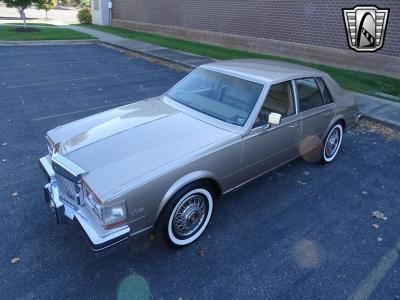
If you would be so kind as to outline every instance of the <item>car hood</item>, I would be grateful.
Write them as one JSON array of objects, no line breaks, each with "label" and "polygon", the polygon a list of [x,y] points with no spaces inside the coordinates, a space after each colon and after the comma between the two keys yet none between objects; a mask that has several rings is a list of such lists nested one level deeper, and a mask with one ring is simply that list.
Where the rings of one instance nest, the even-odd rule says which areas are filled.
[{"label": "car hood", "polygon": [[189,157],[193,159],[200,154],[202,149],[234,134],[233,133],[196,119],[170,106],[158,98],[154,98],[135,103],[111,110],[58,127],[48,132],[48,137],[55,143],[60,143],[63,155],[88,172],[84,177],[85,182],[90,186],[100,199],[108,198],[120,191],[123,185],[155,172],[158,168],[164,168],[172,163]]},{"label": "car hood", "polygon": [[167,105],[160,101],[158,97],[137,102],[113,109],[97,114],[63,125],[51,130],[47,134],[48,138],[55,144],[60,143],[61,154],[66,154],[93,143],[121,132],[170,115],[179,112],[175,109]]}]

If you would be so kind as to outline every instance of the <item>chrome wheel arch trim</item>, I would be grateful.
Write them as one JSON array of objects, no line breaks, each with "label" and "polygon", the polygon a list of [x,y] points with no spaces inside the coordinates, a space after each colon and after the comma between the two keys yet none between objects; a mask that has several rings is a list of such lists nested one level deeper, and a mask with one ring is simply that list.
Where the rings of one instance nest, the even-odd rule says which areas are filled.
[{"label": "chrome wheel arch trim", "polygon": [[157,212],[157,219],[158,217],[165,206],[172,197],[175,194],[181,189],[191,183],[201,180],[210,180],[210,179],[214,181],[221,187],[221,185],[216,175],[209,171],[204,170],[200,171],[196,171],[188,174],[182,177],[175,182],[168,190],[162,199],[159,205]]},{"label": "chrome wheel arch trim", "polygon": [[[332,119],[328,126],[327,127],[324,133],[323,138],[326,138],[329,133],[334,125],[339,122],[341,121],[345,121],[347,119],[341,114],[336,114]],[[347,126],[342,126],[343,132],[343,134]]]}]

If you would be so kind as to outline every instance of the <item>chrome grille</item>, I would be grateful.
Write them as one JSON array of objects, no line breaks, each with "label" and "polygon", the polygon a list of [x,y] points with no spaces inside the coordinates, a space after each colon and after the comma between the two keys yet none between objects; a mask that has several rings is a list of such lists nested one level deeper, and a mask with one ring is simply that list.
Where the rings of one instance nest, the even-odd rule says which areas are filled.
[{"label": "chrome grille", "polygon": [[63,202],[71,206],[76,209],[80,208],[79,207],[79,197],[78,197],[80,190],[80,185],[73,182],[57,173],[55,173],[55,177],[59,191],[60,199]]}]

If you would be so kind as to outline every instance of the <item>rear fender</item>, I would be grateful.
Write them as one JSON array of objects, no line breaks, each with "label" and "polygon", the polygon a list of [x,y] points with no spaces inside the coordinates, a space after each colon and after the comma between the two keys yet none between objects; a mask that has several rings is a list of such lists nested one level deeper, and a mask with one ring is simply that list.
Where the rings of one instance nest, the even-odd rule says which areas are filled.
[{"label": "rear fender", "polygon": [[[345,119],[344,115],[340,114],[337,114],[331,121],[325,130],[325,131],[323,136],[324,140],[327,135],[329,131],[333,126],[335,124],[341,120],[345,121]],[[345,129],[344,127],[343,129]]]}]

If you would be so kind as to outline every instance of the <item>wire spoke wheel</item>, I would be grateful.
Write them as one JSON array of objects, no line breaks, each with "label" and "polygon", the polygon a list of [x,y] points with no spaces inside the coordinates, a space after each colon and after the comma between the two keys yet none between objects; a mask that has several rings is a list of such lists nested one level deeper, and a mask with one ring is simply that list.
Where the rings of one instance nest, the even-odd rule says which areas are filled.
[{"label": "wire spoke wheel", "polygon": [[323,157],[325,162],[331,162],[336,156],[338,152],[341,145],[343,133],[343,128],[341,124],[336,124],[330,131],[325,141],[325,143],[323,151]]},{"label": "wire spoke wheel", "polygon": [[175,215],[173,219],[173,231],[176,236],[181,238],[185,238],[189,237],[195,233],[201,226],[204,222],[207,210],[208,209],[207,204],[205,197],[199,194],[197,194],[188,197],[181,203],[176,211]]},{"label": "wire spoke wheel", "polygon": [[168,221],[167,232],[168,240],[173,244],[177,246],[183,246],[191,243],[197,239],[204,231],[208,224],[212,214],[213,208],[213,198],[210,192],[206,189],[201,187],[190,190],[175,200],[176,201],[168,214]]},{"label": "wire spoke wheel", "polygon": [[326,155],[327,157],[331,157],[335,152],[337,148],[338,148],[340,135],[339,130],[340,129],[336,128],[335,129],[331,131],[330,135],[328,136],[327,145],[325,148]]}]

